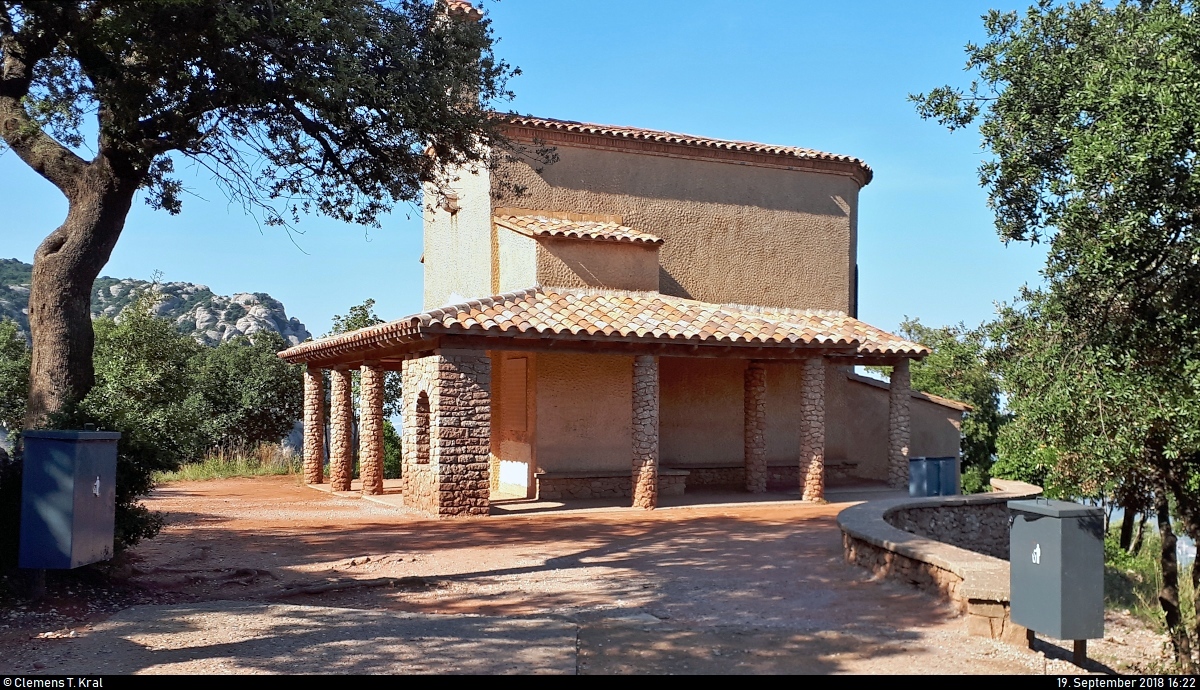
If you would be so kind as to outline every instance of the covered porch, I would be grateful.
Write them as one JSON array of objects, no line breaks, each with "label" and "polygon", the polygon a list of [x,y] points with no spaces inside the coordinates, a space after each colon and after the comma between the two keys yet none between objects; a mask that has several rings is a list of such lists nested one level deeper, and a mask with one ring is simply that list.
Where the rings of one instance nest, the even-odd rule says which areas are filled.
[{"label": "covered porch", "polygon": [[[383,495],[383,382],[386,371],[403,372],[403,466],[399,489],[405,507],[436,516],[487,515],[493,497],[546,500],[617,497],[636,507],[655,508],[690,484],[731,484],[756,495],[767,491],[768,483],[791,482],[804,501],[823,501],[826,495],[826,381],[829,369],[877,363],[893,367],[888,409],[888,484],[906,486],[910,430],[908,365],[929,351],[841,314],[712,304],[652,293],[536,288],[452,306],[288,349],[279,356],[307,366],[305,393],[305,482],[316,485],[326,481],[324,468],[323,371],[330,372],[329,487],[337,492],[350,490],[353,469],[351,371],[361,370],[359,473],[363,495]],[[687,418],[690,406],[703,407],[703,389],[723,380],[718,422]],[[768,392],[785,371],[795,392],[785,410]],[[787,419],[789,434],[780,446],[767,422],[770,417]],[[720,463],[690,462],[716,444],[723,446]],[[786,467],[778,462],[781,452],[792,457]]]}]

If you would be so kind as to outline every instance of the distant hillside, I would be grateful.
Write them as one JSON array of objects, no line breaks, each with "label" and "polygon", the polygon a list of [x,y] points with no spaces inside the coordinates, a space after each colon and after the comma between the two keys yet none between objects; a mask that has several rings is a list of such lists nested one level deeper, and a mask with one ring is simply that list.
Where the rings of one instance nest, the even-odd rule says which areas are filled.
[{"label": "distant hillside", "polygon": [[[101,277],[94,284],[92,296],[92,317],[117,317],[134,299],[138,292],[153,289],[160,298],[155,308],[156,315],[173,321],[179,331],[210,345],[266,329],[277,332],[293,346],[312,336],[297,318],[288,318],[283,304],[264,293],[240,293],[230,296],[215,295],[207,286],[183,282],[175,282],[155,284],[142,280]],[[23,332],[28,333],[28,300],[32,266],[15,259],[0,259],[0,318],[9,318],[18,322]]]}]

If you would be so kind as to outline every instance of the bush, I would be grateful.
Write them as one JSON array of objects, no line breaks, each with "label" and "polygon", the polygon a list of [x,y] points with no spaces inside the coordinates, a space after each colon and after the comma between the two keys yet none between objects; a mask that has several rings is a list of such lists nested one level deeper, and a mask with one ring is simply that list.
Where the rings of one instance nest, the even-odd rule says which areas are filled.
[{"label": "bush", "polygon": [[402,467],[402,455],[401,438],[390,420],[384,420],[384,479],[396,479],[401,477]]},{"label": "bush", "polygon": [[[121,315],[121,322],[105,318],[94,320],[96,384],[82,402],[49,418],[48,428],[81,429],[89,425],[123,434],[118,445],[115,549],[122,549],[158,534],[163,518],[139,502],[153,489],[157,477],[169,476],[185,464],[208,456],[208,450],[218,446],[253,449],[265,442],[278,442],[302,414],[302,371],[281,361],[274,354],[285,345],[279,335],[267,331],[209,348],[176,331],[171,323],[153,316],[153,295],[141,294]],[[18,429],[28,393],[29,353],[23,338],[18,338],[13,325],[0,323],[0,422]],[[0,463],[0,561],[14,560],[20,505],[19,462]]]},{"label": "bush", "polygon": [[198,395],[205,414],[203,429],[205,448],[222,447],[251,447],[261,443],[273,443],[284,437],[303,414],[303,373],[301,367],[289,364],[278,358],[276,353],[288,346],[279,334],[269,331],[259,331],[251,338],[239,337],[212,348],[204,348],[191,359],[189,373],[194,392]]},{"label": "bush", "polygon": [[260,443],[253,446],[237,445],[218,448],[208,453],[201,461],[184,464],[176,471],[155,473],[155,482],[187,481],[197,481],[238,477],[299,474],[303,462],[294,452],[278,443]]},{"label": "bush", "polygon": [[[1160,560],[1161,540],[1157,532],[1148,527],[1140,550],[1135,554],[1130,554],[1119,546],[1119,527],[1106,535],[1104,546],[1105,552],[1105,576],[1104,589],[1107,608],[1127,611],[1132,615],[1155,626],[1161,632],[1165,631],[1164,614],[1157,597],[1162,586],[1161,564]],[[1186,626],[1191,627],[1194,620],[1192,585],[1188,570],[1180,564],[1179,591],[1181,611]]]},{"label": "bush", "polygon": [[31,353],[15,321],[0,318],[0,424],[10,436],[9,441],[15,441],[14,437],[21,427],[28,393]]}]

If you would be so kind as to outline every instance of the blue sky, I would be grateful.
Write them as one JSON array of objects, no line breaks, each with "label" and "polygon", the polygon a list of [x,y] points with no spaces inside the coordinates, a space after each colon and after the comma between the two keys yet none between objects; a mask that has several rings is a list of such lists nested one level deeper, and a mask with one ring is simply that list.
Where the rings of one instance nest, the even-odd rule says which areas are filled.
[{"label": "blue sky", "polygon": [[[484,4],[500,40],[496,53],[524,71],[511,85],[518,97],[508,106],[522,113],[608,124],[628,125],[716,137],[809,147],[863,158],[873,167],[876,179],[861,192],[859,225],[860,319],[892,329],[907,315],[929,324],[980,323],[993,315],[995,302],[1011,300],[1021,284],[1038,282],[1045,248],[1003,245],[996,237],[976,171],[982,155],[976,131],[949,132],[917,117],[906,94],[965,80],[963,45],[984,39],[980,16],[990,8],[1021,9],[1027,2],[857,2],[545,0],[489,0]],[[204,283],[220,294],[259,291],[275,296],[317,336],[328,330],[331,317],[370,297],[382,318],[397,318],[421,308],[420,215],[417,205],[401,206],[375,230],[314,217],[303,220],[298,237],[264,227],[225,200],[205,175],[184,167],[184,182],[192,192],[178,217],[136,203],[104,275],[147,278],[157,269],[165,279]],[[37,245],[65,216],[66,200],[9,152],[0,157],[0,257],[31,261]]]}]

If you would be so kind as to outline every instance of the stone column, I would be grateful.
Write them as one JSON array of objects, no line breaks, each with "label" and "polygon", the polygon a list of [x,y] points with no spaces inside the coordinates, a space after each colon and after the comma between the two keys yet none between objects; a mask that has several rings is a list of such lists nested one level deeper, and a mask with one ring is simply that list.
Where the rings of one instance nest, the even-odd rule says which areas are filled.
[{"label": "stone column", "polygon": [[405,506],[437,516],[483,516],[489,514],[489,456],[491,437],[491,360],[485,351],[441,350],[436,354],[406,361],[403,368],[404,388],[403,443],[404,475],[402,483]]},{"label": "stone column", "polygon": [[766,424],[766,379],[765,364],[751,361],[745,371],[744,406],[744,458],[746,491],[753,493],[762,493],[766,491],[767,475],[765,430]]},{"label": "stone column", "polygon": [[332,491],[350,491],[353,468],[352,432],[353,420],[351,371],[343,369],[330,370],[331,408],[330,479]]},{"label": "stone column", "polygon": [[362,494],[367,495],[380,495],[384,493],[383,484],[383,465],[384,461],[383,432],[384,379],[386,372],[377,365],[365,365],[361,368],[360,417],[359,437],[360,441],[359,459],[362,484]]},{"label": "stone column", "polygon": [[431,427],[431,453],[437,465],[438,497],[438,514],[442,516],[487,516],[490,510],[489,459],[491,435],[491,360],[485,351],[458,351],[442,350],[436,358],[437,384],[436,414]]},{"label": "stone column", "polygon": [[633,385],[633,418],[632,422],[633,454],[632,482],[633,486],[633,506],[650,509],[657,506],[659,446],[659,407],[660,401],[658,360],[655,356],[639,355],[634,358]]},{"label": "stone column", "polygon": [[304,479],[306,484],[319,484],[324,482],[324,424],[323,411],[324,403],[323,374],[322,370],[310,365],[305,372],[304,380],[303,445]]},{"label": "stone column", "polygon": [[907,487],[909,479],[910,415],[911,392],[910,361],[905,358],[894,365],[890,379],[888,441],[888,486],[899,489]]},{"label": "stone column", "polygon": [[818,356],[805,360],[803,366],[802,395],[800,430],[800,474],[802,499],[806,501],[824,501],[825,409],[825,359]]}]

